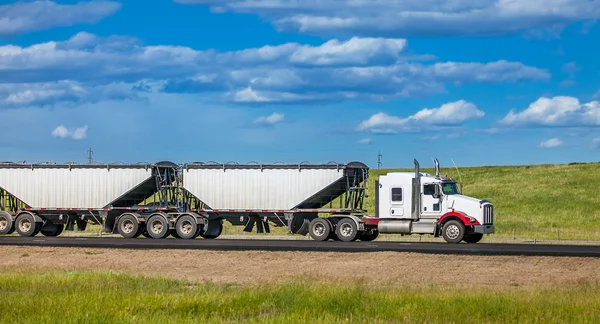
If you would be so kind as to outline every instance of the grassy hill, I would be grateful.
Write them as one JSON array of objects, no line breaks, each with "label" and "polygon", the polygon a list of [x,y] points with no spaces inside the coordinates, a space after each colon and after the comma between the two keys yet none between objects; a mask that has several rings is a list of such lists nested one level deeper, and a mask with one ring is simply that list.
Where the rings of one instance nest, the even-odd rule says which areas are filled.
[{"label": "grassy hill", "polygon": [[[513,237],[513,232],[520,239],[556,239],[559,235],[561,239],[600,240],[600,195],[595,191],[600,181],[600,163],[579,164],[581,163],[565,165],[501,166],[459,168],[457,173],[455,168],[442,168],[441,173],[458,180],[462,178],[464,195],[490,200],[495,205],[495,224],[498,237]],[[378,175],[396,171],[412,171],[410,168],[401,170],[370,170],[369,194],[366,205],[370,213],[374,213],[374,182]],[[433,173],[433,169],[421,167],[422,172]]]}]

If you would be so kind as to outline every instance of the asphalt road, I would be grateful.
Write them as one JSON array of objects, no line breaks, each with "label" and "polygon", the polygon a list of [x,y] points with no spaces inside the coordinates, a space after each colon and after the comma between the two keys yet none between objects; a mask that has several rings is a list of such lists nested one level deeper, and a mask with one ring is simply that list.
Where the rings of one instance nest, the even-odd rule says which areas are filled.
[{"label": "asphalt road", "polygon": [[293,251],[332,252],[381,252],[385,251],[442,254],[485,255],[511,255],[600,257],[600,246],[578,245],[511,244],[457,244],[414,242],[345,242],[333,241],[321,242],[309,240],[232,240],[224,239],[206,240],[202,239],[190,240],[175,239],[171,238],[158,240],[145,238],[132,239],[114,238],[47,237],[39,236],[34,237],[0,236],[0,245],[27,246],[76,247],[101,248],[148,249],[192,249],[240,251],[244,250]]}]

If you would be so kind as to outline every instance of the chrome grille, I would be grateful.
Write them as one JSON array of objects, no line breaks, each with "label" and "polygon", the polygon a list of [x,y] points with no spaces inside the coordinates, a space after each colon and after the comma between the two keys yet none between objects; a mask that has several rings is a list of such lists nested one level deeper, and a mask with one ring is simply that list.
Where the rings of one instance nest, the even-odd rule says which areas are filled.
[{"label": "chrome grille", "polygon": [[494,220],[493,205],[489,204],[488,204],[484,206],[484,224],[482,225],[492,225]]}]

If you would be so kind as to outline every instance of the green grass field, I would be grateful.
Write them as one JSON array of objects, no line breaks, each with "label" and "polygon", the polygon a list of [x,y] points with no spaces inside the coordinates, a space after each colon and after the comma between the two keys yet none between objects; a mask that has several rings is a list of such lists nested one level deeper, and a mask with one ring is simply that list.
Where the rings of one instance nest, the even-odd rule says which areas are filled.
[{"label": "green grass field", "polygon": [[428,287],[420,288],[385,286],[370,286],[355,282],[347,284],[301,281],[285,284],[274,284],[258,287],[241,287],[208,283],[195,284],[174,280],[154,279],[103,273],[49,273],[45,274],[4,274],[0,284],[0,323],[151,323],[171,322],[176,323],[339,323],[395,323],[402,322],[453,323],[476,322],[527,323],[592,323],[600,317],[600,290],[597,284],[582,284],[568,288],[543,289],[514,287],[499,289],[469,290]]}]

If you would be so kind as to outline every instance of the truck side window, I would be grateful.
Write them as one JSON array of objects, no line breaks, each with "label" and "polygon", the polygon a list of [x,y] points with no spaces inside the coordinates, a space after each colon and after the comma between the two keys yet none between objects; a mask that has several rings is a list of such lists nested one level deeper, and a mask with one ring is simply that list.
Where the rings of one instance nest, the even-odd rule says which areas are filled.
[{"label": "truck side window", "polygon": [[433,196],[435,192],[435,184],[427,184],[429,185],[424,185],[423,195],[429,195]]},{"label": "truck side window", "polygon": [[392,201],[395,202],[401,202],[403,197],[402,196],[402,188],[392,188]]}]

